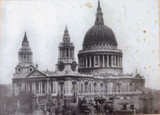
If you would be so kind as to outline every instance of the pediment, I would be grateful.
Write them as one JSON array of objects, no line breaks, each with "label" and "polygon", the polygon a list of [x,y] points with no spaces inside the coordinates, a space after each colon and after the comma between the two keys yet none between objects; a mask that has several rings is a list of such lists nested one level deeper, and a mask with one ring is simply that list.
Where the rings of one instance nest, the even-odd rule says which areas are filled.
[{"label": "pediment", "polygon": [[34,70],[34,71],[27,75],[26,78],[37,77],[45,77],[46,75],[40,71],[38,70]]},{"label": "pediment", "polygon": [[135,77],[137,79],[142,79],[142,77],[138,74],[136,74]]}]

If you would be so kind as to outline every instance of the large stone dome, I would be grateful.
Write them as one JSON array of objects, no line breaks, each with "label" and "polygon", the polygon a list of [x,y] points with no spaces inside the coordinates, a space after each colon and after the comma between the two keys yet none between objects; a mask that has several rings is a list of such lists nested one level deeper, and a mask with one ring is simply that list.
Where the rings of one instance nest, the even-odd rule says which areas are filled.
[{"label": "large stone dome", "polygon": [[98,5],[97,9],[96,18],[94,25],[86,32],[83,43],[83,49],[79,51],[78,57],[79,61],[79,68],[78,70],[80,73],[87,74],[101,75],[102,74],[120,74],[123,72],[122,61],[122,51],[118,49],[117,48],[118,44],[116,40],[116,38],[112,29],[105,25],[103,19],[103,15],[102,10],[100,6],[100,1],[98,1]]},{"label": "large stone dome", "polygon": [[83,45],[83,47],[86,47],[93,44],[108,43],[115,45],[117,45],[117,42],[114,34],[112,30],[108,27],[104,25],[95,25],[91,27],[87,32],[84,38]]},{"label": "large stone dome", "polygon": [[116,48],[117,44],[117,42],[113,31],[108,26],[104,25],[103,16],[102,10],[100,6],[100,2],[98,2],[98,4],[96,16],[95,24],[89,29],[85,35],[83,43],[83,50],[87,50],[91,48],[93,45],[93,47],[98,46],[106,46],[110,47],[111,46],[112,48]]}]

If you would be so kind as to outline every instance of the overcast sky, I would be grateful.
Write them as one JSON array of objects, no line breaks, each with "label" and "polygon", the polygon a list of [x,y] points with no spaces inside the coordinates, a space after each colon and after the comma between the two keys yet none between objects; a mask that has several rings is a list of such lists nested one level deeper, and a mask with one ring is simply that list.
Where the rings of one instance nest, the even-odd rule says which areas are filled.
[{"label": "overcast sky", "polygon": [[[82,49],[82,44],[85,34],[90,27],[94,24],[97,5],[97,0],[58,0],[46,1],[42,0],[28,1],[2,1],[1,18],[2,25],[1,26],[2,33],[1,33],[0,70],[0,77],[1,83],[11,83],[14,71],[18,61],[18,50],[20,49],[22,40],[24,36],[24,32],[27,32],[27,36],[33,53],[33,60],[34,64],[38,64],[40,70],[55,70],[55,65],[57,61],[58,55],[58,45],[62,38],[65,26],[66,24],[68,27],[69,33],[73,42],[75,46],[75,57],[77,61],[77,52]],[[158,0],[101,0],[101,5],[104,17],[105,25],[109,26],[114,32],[118,43],[118,48],[123,50],[123,61],[124,73],[134,73],[136,69],[139,73],[145,77],[146,81],[146,86],[151,88],[160,89],[159,83],[160,79],[159,66],[158,67],[159,61],[159,43],[158,10]]]}]

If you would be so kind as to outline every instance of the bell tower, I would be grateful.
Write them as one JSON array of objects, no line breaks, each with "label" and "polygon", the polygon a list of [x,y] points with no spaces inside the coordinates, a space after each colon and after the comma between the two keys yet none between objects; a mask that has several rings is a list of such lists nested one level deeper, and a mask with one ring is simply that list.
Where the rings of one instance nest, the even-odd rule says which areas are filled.
[{"label": "bell tower", "polygon": [[20,49],[18,53],[18,57],[19,65],[23,67],[26,67],[30,65],[33,65],[32,60],[32,52],[29,46],[29,44],[26,33],[25,33],[22,43],[22,47]]},{"label": "bell tower", "polygon": [[24,75],[29,73],[33,71],[35,67],[34,66],[32,60],[32,52],[29,46],[29,42],[27,38],[26,31],[22,42],[22,46],[19,51],[18,54],[18,63],[15,69],[16,73],[15,71],[15,77],[18,76],[18,77],[22,77],[23,76],[24,78]]},{"label": "bell tower", "polygon": [[62,41],[59,45],[59,56],[57,66],[57,71],[60,73],[65,73],[63,74],[70,73],[74,73],[77,69],[77,63],[75,62],[74,53],[74,48],[75,48],[73,43],[71,42],[70,41],[70,36],[66,25],[64,32]]}]

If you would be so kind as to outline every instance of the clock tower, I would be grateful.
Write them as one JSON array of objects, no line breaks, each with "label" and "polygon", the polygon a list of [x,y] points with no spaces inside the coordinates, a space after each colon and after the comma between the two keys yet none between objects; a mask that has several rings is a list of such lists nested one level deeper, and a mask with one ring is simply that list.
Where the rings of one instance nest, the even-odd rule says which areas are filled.
[{"label": "clock tower", "polygon": [[74,45],[71,41],[70,43],[70,36],[66,25],[64,32],[62,41],[59,45],[59,56],[57,66],[57,72],[60,74],[65,74],[70,73],[68,74],[73,74],[77,73],[77,63],[75,62],[74,53]]},{"label": "clock tower", "polygon": [[15,69],[16,73],[15,71],[15,77],[20,77],[24,76],[23,77],[34,70],[35,68],[32,61],[32,52],[29,46],[29,44],[26,33],[25,33],[22,43],[22,47],[20,49],[18,53],[18,63]]}]

